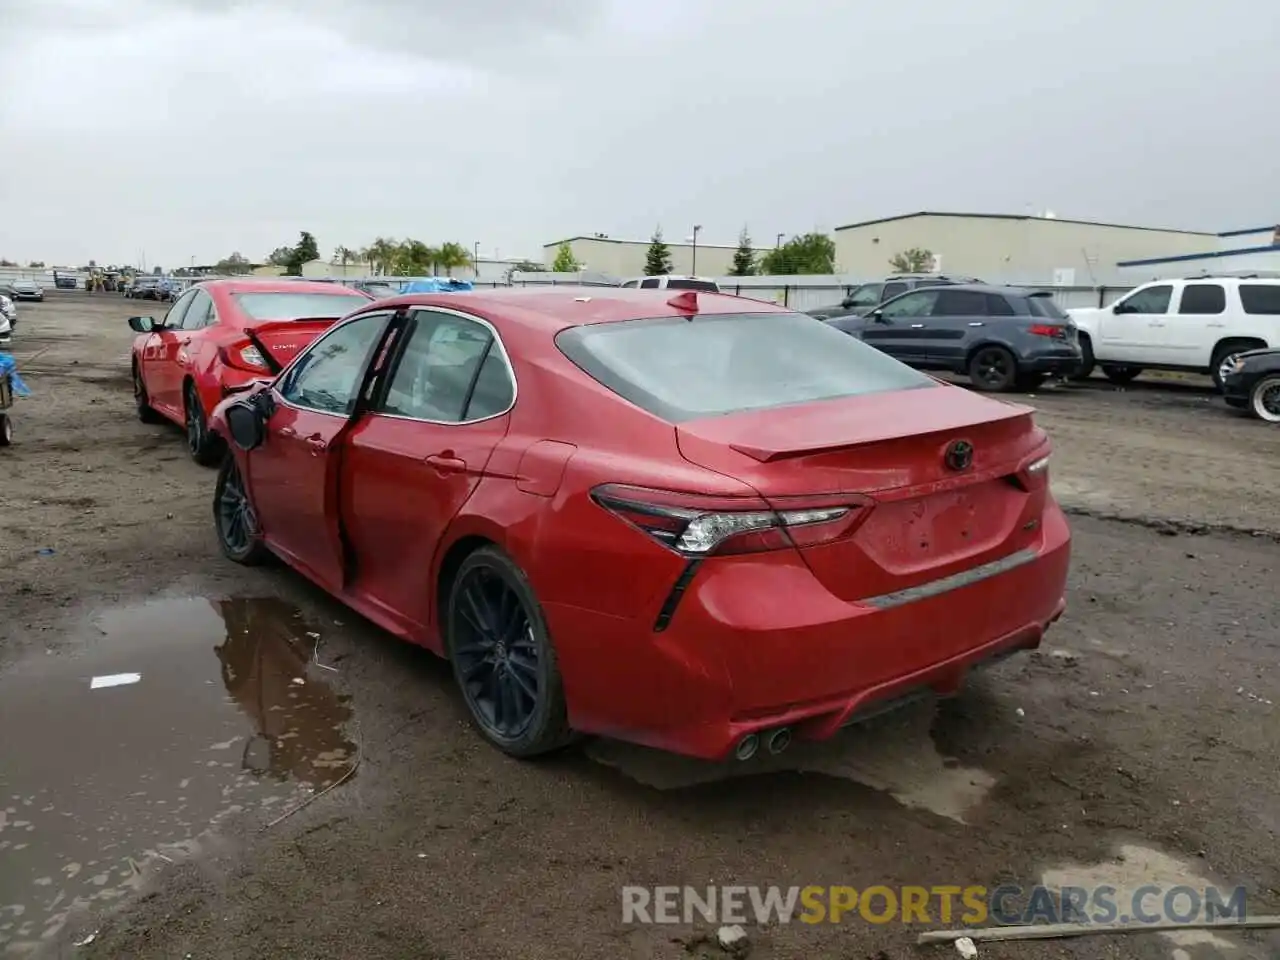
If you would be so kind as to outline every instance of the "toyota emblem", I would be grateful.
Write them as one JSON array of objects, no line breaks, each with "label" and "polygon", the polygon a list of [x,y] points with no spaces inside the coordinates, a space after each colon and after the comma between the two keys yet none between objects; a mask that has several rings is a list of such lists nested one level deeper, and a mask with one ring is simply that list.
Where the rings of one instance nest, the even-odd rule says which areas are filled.
[{"label": "toyota emblem", "polygon": [[963,440],[957,440],[950,443],[946,449],[944,457],[945,466],[954,471],[963,471],[972,466],[974,448],[970,442]]}]

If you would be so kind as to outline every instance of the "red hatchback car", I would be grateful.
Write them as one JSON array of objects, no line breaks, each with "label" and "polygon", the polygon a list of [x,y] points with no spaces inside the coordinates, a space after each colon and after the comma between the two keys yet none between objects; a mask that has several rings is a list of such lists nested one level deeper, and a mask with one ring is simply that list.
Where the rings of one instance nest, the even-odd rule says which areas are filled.
[{"label": "red hatchback car", "polygon": [[608,735],[711,760],[781,750],[795,737],[821,739],[864,717],[925,693],[952,694],[973,666],[1037,644],[1063,610],[1071,535],[1048,485],[1049,440],[1032,421],[1032,411],[938,382],[817,320],[764,302],[693,292],[547,288],[392,298],[364,308],[325,333],[275,378],[225,400],[211,427],[232,441],[216,485],[213,516],[224,553],[243,564],[274,554],[373,621],[450,659],[466,704],[483,735],[514,756],[533,756],[561,746],[578,733]]},{"label": "red hatchback car", "polygon": [[150,317],[131,317],[128,324],[136,333],[131,363],[137,413],[143,422],[156,423],[168,419],[186,428],[190,453],[200,464],[215,465],[222,457],[221,439],[207,430],[207,416],[231,388],[280,371],[299,350],[344,315],[370,302],[373,298],[335,283],[269,280],[227,280],[198,283],[177,299],[161,321]]}]

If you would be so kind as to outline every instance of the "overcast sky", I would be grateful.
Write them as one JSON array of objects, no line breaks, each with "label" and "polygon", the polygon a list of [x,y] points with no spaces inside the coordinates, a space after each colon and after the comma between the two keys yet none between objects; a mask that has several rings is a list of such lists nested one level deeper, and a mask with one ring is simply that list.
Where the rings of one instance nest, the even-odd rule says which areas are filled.
[{"label": "overcast sky", "polygon": [[482,254],[539,256],[543,243],[583,232],[646,238],[660,222],[668,240],[680,240],[699,222],[704,242],[733,242],[745,223],[757,240],[920,209],[1021,213],[1050,209],[1062,217],[1217,230],[1274,223],[1280,216],[1275,170],[1280,144],[1274,109],[1280,66],[1274,48],[1280,17],[1264,0],[1074,0],[1064,3],[970,0],[845,3],[827,0],[0,0],[0,256],[21,260],[135,262],[172,268],[240,252],[254,260],[310,229],[326,257],[337,244],[361,247],[378,235],[481,244]]}]

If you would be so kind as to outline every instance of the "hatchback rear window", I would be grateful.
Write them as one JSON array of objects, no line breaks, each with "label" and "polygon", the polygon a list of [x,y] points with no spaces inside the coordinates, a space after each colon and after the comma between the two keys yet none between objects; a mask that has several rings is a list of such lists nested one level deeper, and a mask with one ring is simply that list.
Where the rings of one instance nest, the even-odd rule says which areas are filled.
[{"label": "hatchback rear window", "polygon": [[935,381],[837,329],[800,313],[766,313],[698,316],[692,319],[656,318],[575,327],[561,332],[555,342],[571,361],[615,393],[668,423],[815,401],[935,385]]},{"label": "hatchback rear window", "polygon": [[1069,319],[1068,315],[1059,307],[1049,294],[1035,294],[1027,297],[1028,308],[1031,315],[1046,318],[1064,321]]},{"label": "hatchback rear window", "polygon": [[252,319],[268,321],[318,317],[342,317],[358,308],[369,304],[369,298],[357,294],[337,293],[295,293],[291,292],[265,293],[242,293],[232,295],[240,308]]}]

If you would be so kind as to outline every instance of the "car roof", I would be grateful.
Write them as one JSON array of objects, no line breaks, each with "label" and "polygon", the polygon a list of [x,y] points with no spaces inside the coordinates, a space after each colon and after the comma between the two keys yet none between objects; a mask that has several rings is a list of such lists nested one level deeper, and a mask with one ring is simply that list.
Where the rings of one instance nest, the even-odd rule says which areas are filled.
[{"label": "car roof", "polygon": [[259,293],[289,293],[306,292],[324,294],[351,294],[351,289],[339,284],[305,280],[255,279],[225,279],[206,281],[200,284],[201,288],[211,292],[230,294]]},{"label": "car roof", "polygon": [[[945,289],[950,292],[954,291],[963,292],[968,291],[995,294],[1009,297],[1022,298],[1033,296],[1051,296],[1051,291],[1043,289],[1006,286],[991,284],[971,283],[946,284]],[[908,292],[915,292],[938,290],[943,287],[924,287]],[[898,296],[906,296],[905,293]]]},{"label": "car roof", "polygon": [[683,290],[673,294],[670,290],[652,289],[547,286],[520,288],[497,288],[454,293],[423,293],[398,296],[372,303],[360,312],[398,306],[428,306],[458,310],[492,321],[513,321],[544,330],[558,331],[565,328],[592,324],[687,315],[670,302],[677,297],[696,296],[699,315],[755,313],[790,313],[794,311],[769,302],[711,292]]}]

